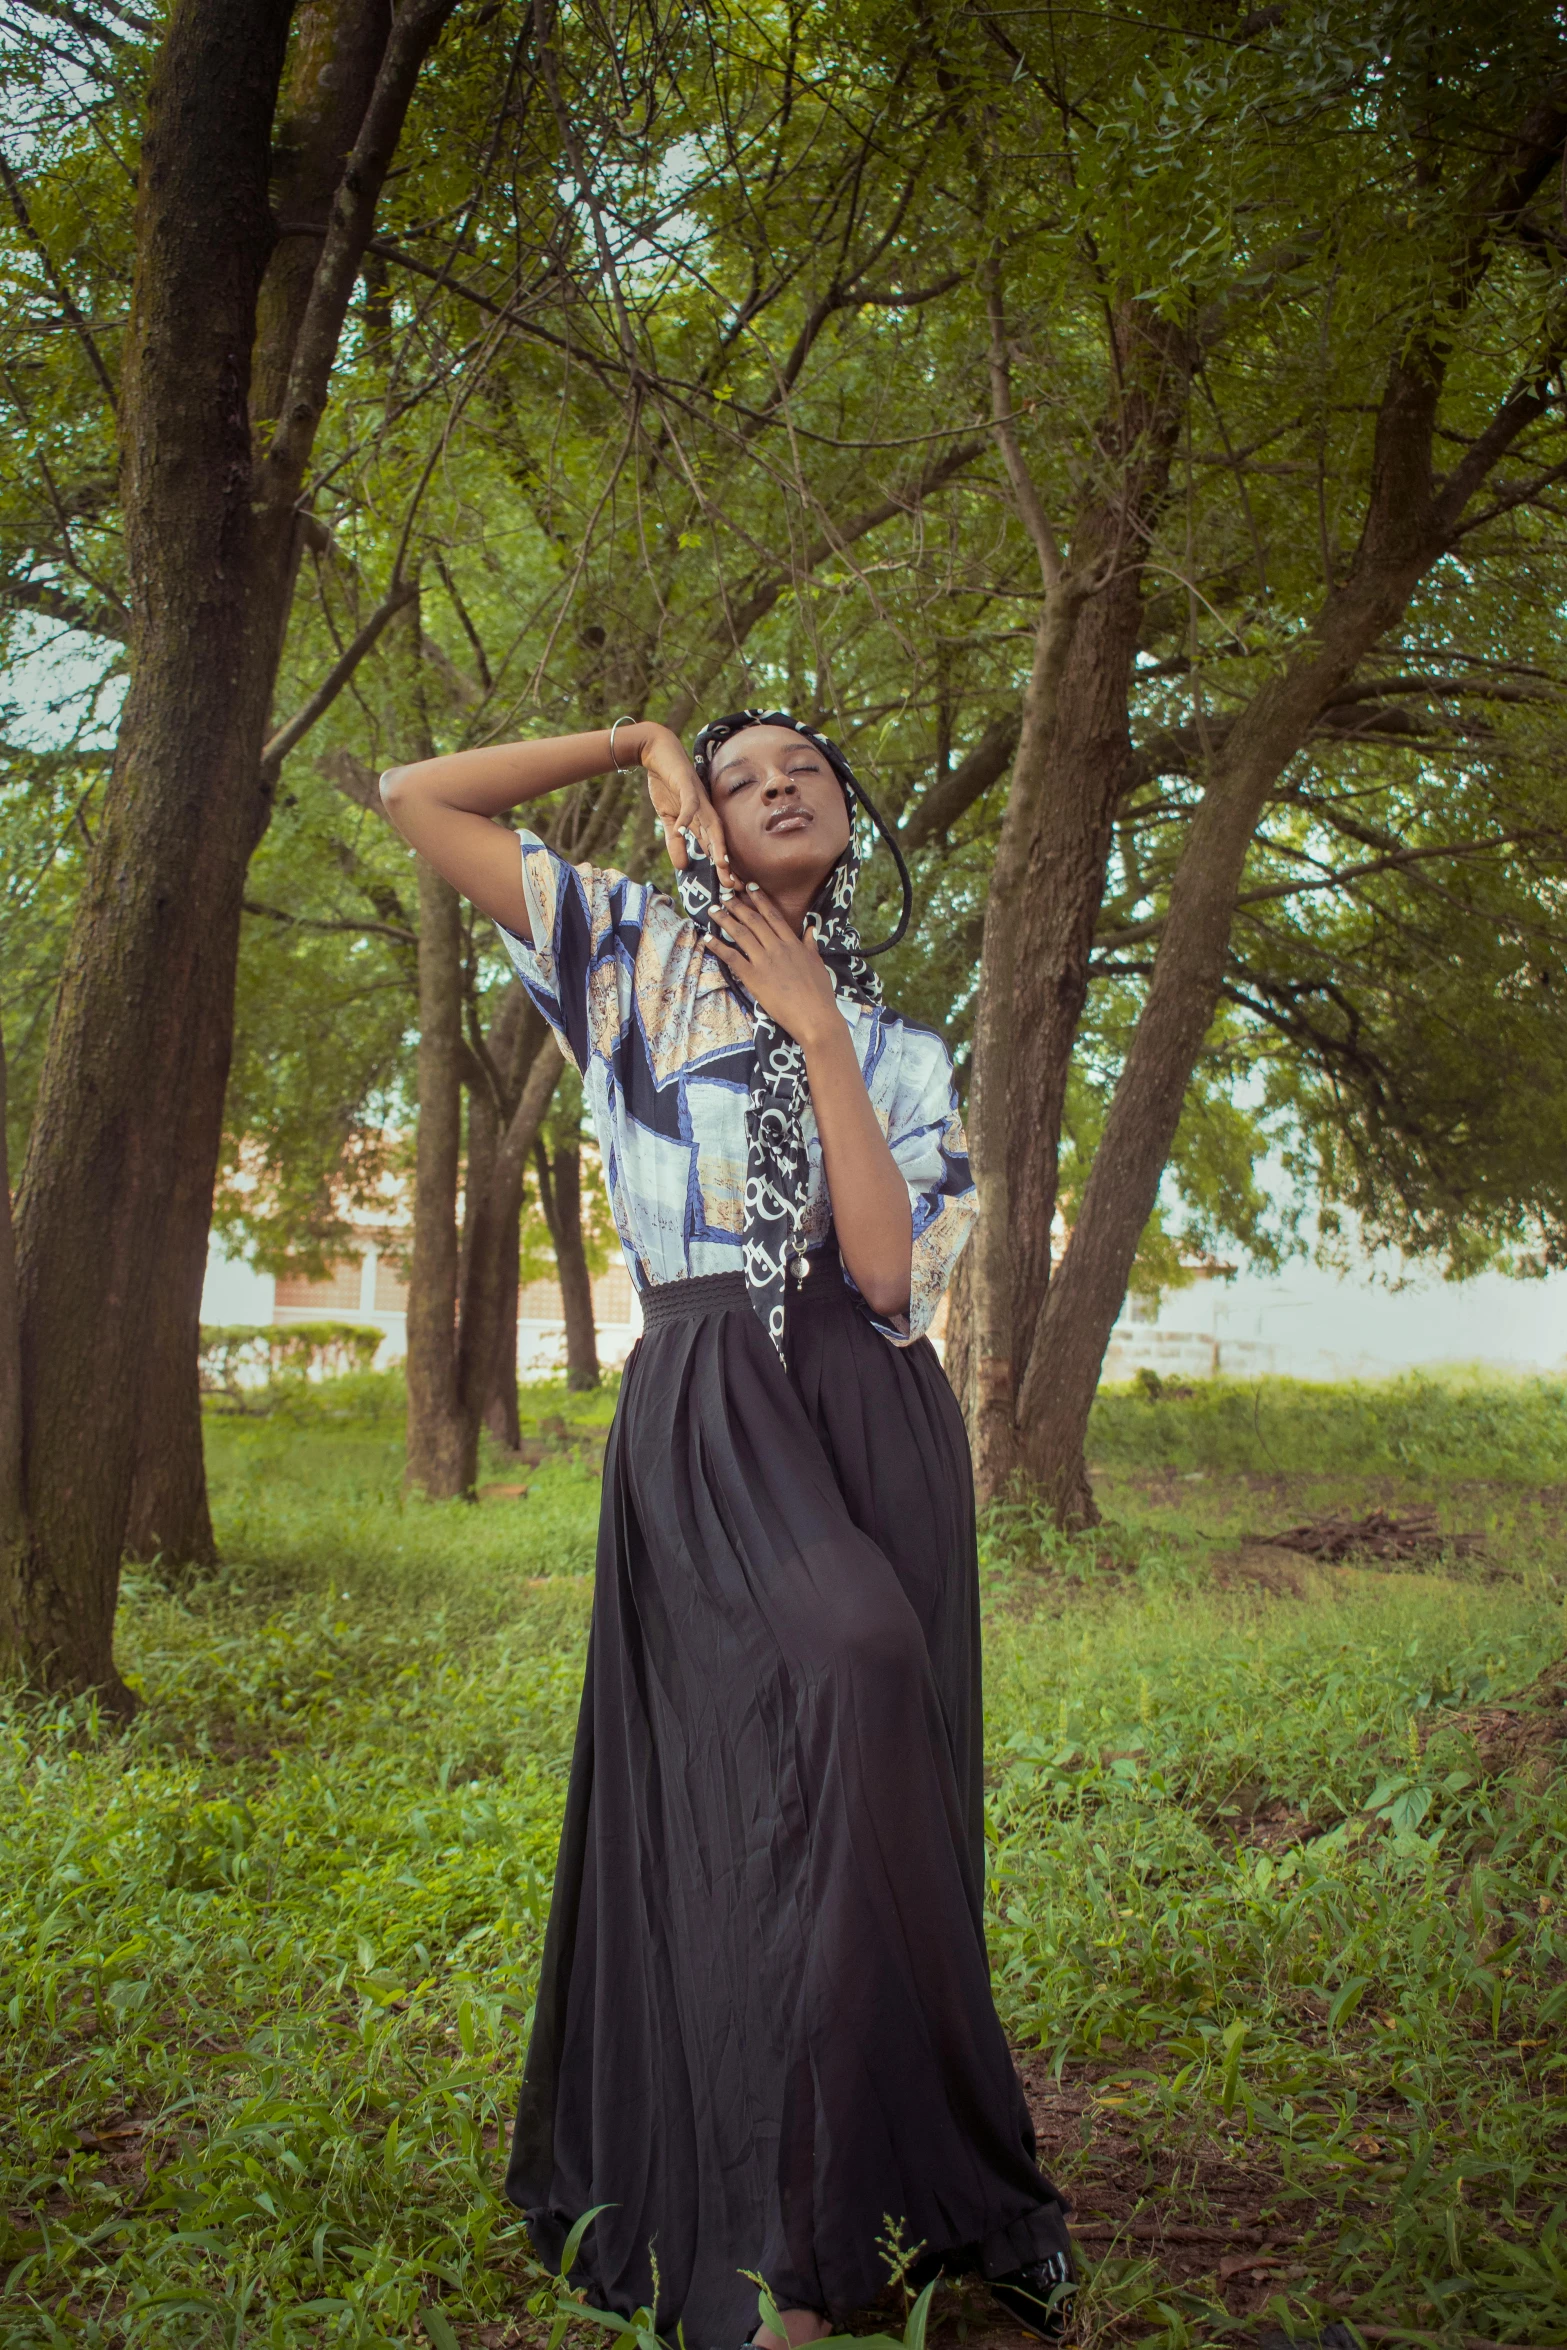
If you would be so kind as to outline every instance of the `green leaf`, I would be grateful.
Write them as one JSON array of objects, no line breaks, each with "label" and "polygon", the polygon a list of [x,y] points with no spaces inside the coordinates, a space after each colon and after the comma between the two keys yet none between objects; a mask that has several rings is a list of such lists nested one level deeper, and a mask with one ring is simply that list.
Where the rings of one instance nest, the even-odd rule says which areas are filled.
[{"label": "green leaf", "polygon": [[435,2350],[462,2350],[457,2336],[444,2312],[436,2305],[427,2305],[421,2310],[419,2321]]},{"label": "green leaf", "polygon": [[924,2350],[930,2308],[939,2278],[933,2278],[922,2291],[910,2310],[903,2339],[906,2350]]},{"label": "green leaf", "polygon": [[612,2207],[606,2202],[592,2207],[578,2218],[567,2236],[562,2253],[559,2273],[562,2281],[567,2280],[575,2264],[585,2234],[592,2221],[605,2209]]}]

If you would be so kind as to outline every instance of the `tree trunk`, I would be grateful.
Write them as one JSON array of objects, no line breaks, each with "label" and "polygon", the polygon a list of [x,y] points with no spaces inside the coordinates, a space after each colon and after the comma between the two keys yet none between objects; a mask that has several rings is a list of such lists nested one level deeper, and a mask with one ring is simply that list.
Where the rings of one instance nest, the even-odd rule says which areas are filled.
[{"label": "tree trunk", "polygon": [[[459,1386],[465,1355],[473,1354],[477,1376],[473,1392],[480,1421],[500,1444],[516,1451],[521,1441],[517,1391],[517,1303],[520,1281],[520,1187],[514,1208],[496,1177],[503,1134],[494,1081],[470,1084],[459,1295]],[[493,1024],[486,1044],[496,1078],[508,1074],[520,1042],[522,1025],[509,994]],[[490,1291],[485,1319],[494,1329],[488,1372],[480,1370],[471,1336],[465,1347],[461,1333],[465,1318],[471,1322],[479,1288]],[[514,984],[515,997],[527,1005],[523,990]]]},{"label": "tree trunk", "polygon": [[971,1276],[973,1251],[970,1247],[960,1257],[948,1289],[948,1318],[943,1353],[943,1368],[966,1421],[972,1420],[973,1365],[972,1360],[972,1330],[973,1326]]},{"label": "tree trunk", "polygon": [[968,1131],[979,1210],[978,1226],[969,1253],[971,1432],[977,1489],[982,1501],[1003,1490],[1016,1469],[1011,1255],[1016,1215],[1010,1194],[1010,1135],[1015,1112],[1015,1078],[1010,996],[1015,980],[1028,852],[1046,779],[1046,757],[1057,686],[1081,608],[1079,593],[1063,584],[1049,588],[1036,629],[1033,662],[1024,701],[1021,733],[986,907],[973,1036],[973,1070]]},{"label": "tree trunk", "polygon": [[413,1235],[407,1306],[407,1484],[438,1500],[472,1493],[477,1466],[477,1423],[463,1411],[458,1384],[458,1312],[459,1244],[457,1219],[462,1117],[462,946],[460,901],[455,890],[421,858],[417,860],[419,905],[419,1039],[417,1065],[418,1117]]},{"label": "tree trunk", "polygon": [[600,1378],[591,1280],[584,1247],[581,1222],[581,1145],[574,1143],[558,1147],[550,1169],[539,1145],[541,1184],[546,1200],[546,1212],[556,1253],[566,1335],[566,1385],[569,1392],[585,1392],[597,1387]]},{"label": "tree trunk", "polygon": [[1235,905],[1252,836],[1269,796],[1324,706],[1401,613],[1419,574],[1361,582],[1359,592],[1336,599],[1310,651],[1263,690],[1233,726],[1195,815],[1175,873],[1149,988],[1063,1259],[1039,1315],[1019,1410],[1025,1468],[1066,1525],[1092,1523],[1096,1517],[1082,1454],[1102,1360],[1175,1136],[1185,1096],[1219,999]]},{"label": "tree trunk", "polygon": [[118,1567],[135,1465],[139,1353],[152,1311],[183,1156],[196,1148],[215,1169],[228,1050],[197,1030],[192,1007],[232,1003],[242,873],[262,818],[258,766],[271,678],[251,656],[257,620],[276,640],[276,609],[258,610],[250,579],[255,545],[246,400],[257,297],[273,234],[267,196],[271,125],[289,16],[287,0],[187,0],[174,10],[149,89],[137,214],[137,249],[121,396],[121,435],[133,627],[132,671],[98,838],[67,951],[17,1212],[25,1468],[24,1597],[8,1635],[40,1683],[63,1690],[98,1689],[113,1710],[131,1710],[111,1654]]},{"label": "tree trunk", "polygon": [[510,1452],[520,1451],[521,1441],[518,1386],[518,1320],[520,1289],[520,1214],[512,1219],[499,1254],[495,1345],[489,1384],[481,1418],[495,1442]]},{"label": "tree trunk", "polygon": [[125,1554],[140,1561],[158,1558],[168,1567],[211,1570],[218,1558],[206,1487],[198,1369],[200,1305],[205,1276],[211,1208],[211,1185],[201,1188],[199,1162],[188,1155],[181,1160],[166,1249],[164,1277],[158,1288],[140,1362],[141,1403],[135,1475],[124,1543]]},{"label": "tree trunk", "polygon": [[137,1464],[141,1352],[162,1282],[181,1286],[188,1343],[193,1345],[202,1259],[177,1203],[209,1198],[219,1152],[245,866],[267,820],[273,776],[261,759],[297,556],[300,497],[349,298],[412,88],[451,0],[403,0],[332,212],[286,370],[286,388],[258,457],[248,410],[261,285],[277,236],[268,200],[272,130],[291,11],[287,0],[176,0],[149,84],[119,413],[131,622],[131,675],[97,842],[70,936],[16,1217],[26,1519],[4,1638],[41,1686],[98,1691],[112,1710],[131,1709],[111,1653],[118,1570]]},{"label": "tree trunk", "polygon": [[[391,28],[388,0],[307,0],[297,13],[289,70],[277,102],[270,171],[272,208],[286,228],[276,237],[258,295],[249,407],[252,430],[268,435],[279,418],[339,180],[368,108]],[[127,1555],[210,1568],[217,1556],[206,1491],[198,1381],[199,1318],[210,1231],[211,1183],[202,1181],[210,1106],[193,1098],[178,1190],[170,1201],[166,1245],[148,1341],[138,1367],[141,1402],[137,1461],[125,1541]],[[291,517],[274,518],[258,551],[256,641],[269,701],[297,567],[300,539]],[[206,1057],[227,1067],[232,1001],[220,993],[195,1006]]]},{"label": "tree trunk", "polygon": [[1114,394],[1095,438],[1106,460],[1119,468],[1111,496],[1096,490],[1075,515],[1067,564],[1045,587],[1009,797],[986,911],[976,1012],[970,1124],[981,1216],[970,1275],[970,1421],[980,1497],[1000,1491],[1023,1461],[1018,1402],[1050,1276],[1060,1137],[1072,1051],[1088,988],[1088,969],[1118,805],[1133,770],[1127,711],[1132,672],[1142,628],[1142,551],[1168,495],[1171,458],[1188,394],[1193,351],[1183,332],[1123,301],[1108,320]]},{"label": "tree trunk", "polygon": [[24,1529],[22,1409],[19,1310],[8,1163],[7,1120],[7,1075],[3,1036],[0,1036],[0,1664],[9,1667],[31,1661],[16,1636],[26,1614],[26,1594],[21,1582]]},{"label": "tree trunk", "polygon": [[[408,1297],[408,1481],[435,1495],[470,1491],[476,1474],[479,1429],[489,1415],[510,1444],[519,1443],[515,1377],[519,1227],[524,1171],[562,1068],[559,1048],[518,982],[507,990],[487,1037],[470,1049],[464,1038],[459,902],[451,892],[443,946],[430,962],[431,998],[426,1005],[425,886],[421,867],[420,958],[420,1122],[416,1179],[415,1236]],[[458,1136],[462,1084],[471,1088],[460,1241],[457,1228],[458,1142],[428,1144],[429,1190],[421,1188],[427,1156],[425,1131],[426,1044],[432,1101],[443,1133]]]}]

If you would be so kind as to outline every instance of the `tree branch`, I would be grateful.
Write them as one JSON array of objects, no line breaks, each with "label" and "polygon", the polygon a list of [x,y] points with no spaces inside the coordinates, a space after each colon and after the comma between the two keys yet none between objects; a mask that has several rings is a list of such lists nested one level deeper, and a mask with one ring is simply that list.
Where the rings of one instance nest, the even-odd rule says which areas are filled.
[{"label": "tree branch", "polygon": [[[1399,851],[1330,873],[1266,886],[1238,894],[1235,903],[1237,910],[1253,905],[1282,900],[1325,889],[1345,887],[1354,882],[1435,859],[1461,859],[1511,847],[1539,835],[1519,833],[1473,843],[1448,844]],[[1096,951],[1115,952],[1161,934],[1166,917],[1157,917],[1119,929],[1096,941]]]},{"label": "tree branch", "polygon": [[916,509],[922,501],[985,452],[986,443],[980,439],[960,444],[928,467],[915,483],[863,510],[839,528],[828,530],[807,550],[800,566],[778,573],[725,615],[715,626],[716,651],[687,685],[671,698],[664,722],[680,733],[697,706],[698,699],[734,652],[740,650],[753,628],[771,611],[785,592],[833,554],[842,551],[890,519]]},{"label": "tree branch", "polygon": [[1544,490],[1567,476],[1567,461],[1535,477],[1530,481],[1503,492],[1487,507],[1459,522],[1450,532],[1449,545],[1455,545],[1475,530],[1486,524],[1535,501]]},{"label": "tree branch", "polygon": [[1016,435],[999,257],[994,251],[984,264],[983,277],[990,334],[988,365],[991,388],[992,428],[1004,461],[1018,511],[1034,547],[1046,589],[1059,585],[1065,571],[1061,551]]},{"label": "tree branch", "polygon": [[904,820],[899,833],[905,850],[913,851],[946,834],[970,807],[1003,776],[1013,760],[1021,729],[1021,713],[1015,710],[994,721],[953,770],[930,785]]},{"label": "tree branch", "polygon": [[287,926],[301,928],[320,933],[386,937],[401,947],[415,949],[418,943],[416,932],[386,923],[314,918],[301,916],[247,898],[242,901],[242,911]]},{"label": "tree branch", "polygon": [[284,757],[296,746],[325,713],[379,639],[390,621],[415,598],[418,592],[417,581],[397,580],[340,656],[319,687],[297,713],[274,733],[263,749],[261,765],[263,776],[275,776]]},{"label": "tree branch", "polygon": [[455,5],[455,0],[405,0],[396,12],[370,101],[333,201],[331,216],[301,325],[275,434],[260,467],[262,504],[291,506],[299,493],[327,394],[347,307],[371,237],[379,197],[396,150],[419,73]]}]

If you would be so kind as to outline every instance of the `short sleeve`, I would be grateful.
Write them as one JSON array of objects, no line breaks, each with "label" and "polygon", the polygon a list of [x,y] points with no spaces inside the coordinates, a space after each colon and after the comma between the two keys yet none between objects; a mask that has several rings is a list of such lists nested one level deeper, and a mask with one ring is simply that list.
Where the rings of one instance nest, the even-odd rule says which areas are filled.
[{"label": "short sleeve", "polygon": [[865,1309],[874,1327],[896,1344],[909,1345],[927,1333],[952,1273],[977,1220],[977,1201],[950,1058],[942,1038],[929,1031],[905,1026],[897,1086],[888,1110],[886,1140],[910,1193],[913,1237],[910,1304],[906,1316],[884,1317]]},{"label": "short sleeve", "polygon": [[533,934],[530,940],[498,923],[503,944],[532,1002],[554,1031],[568,1057],[583,1074],[593,1054],[609,1056],[624,1026],[628,991],[625,983],[639,950],[650,891],[623,874],[585,864],[576,867],[531,832],[519,833],[523,888]]}]

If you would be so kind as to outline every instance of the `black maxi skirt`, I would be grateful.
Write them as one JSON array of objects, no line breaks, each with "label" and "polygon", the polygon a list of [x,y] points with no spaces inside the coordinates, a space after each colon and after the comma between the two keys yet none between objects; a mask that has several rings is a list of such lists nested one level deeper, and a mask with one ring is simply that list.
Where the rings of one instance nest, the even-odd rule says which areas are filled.
[{"label": "black maxi skirt", "polygon": [[997,2276],[1065,2247],[1064,2203],[1037,2168],[1028,2109],[992,2001],[982,1926],[983,1862],[978,1594],[971,1468],[962,1418],[932,1347],[892,1347],[855,1306],[830,1249],[790,1298],[787,1373],[735,1274],[690,1279],[644,1294],[645,1333],[629,1361],[607,1455],[588,1665],[534,2022],[506,2182],[541,2259],[556,2267],[571,2223],[598,2204],[574,2278],[619,2314],[653,2301],[661,2330],[681,2318],[688,2350],[731,2350],[755,2329],[759,2270],[778,2304],[843,2316],[874,2301],[888,2277],[878,2245],[890,2216],[928,2256]]}]

